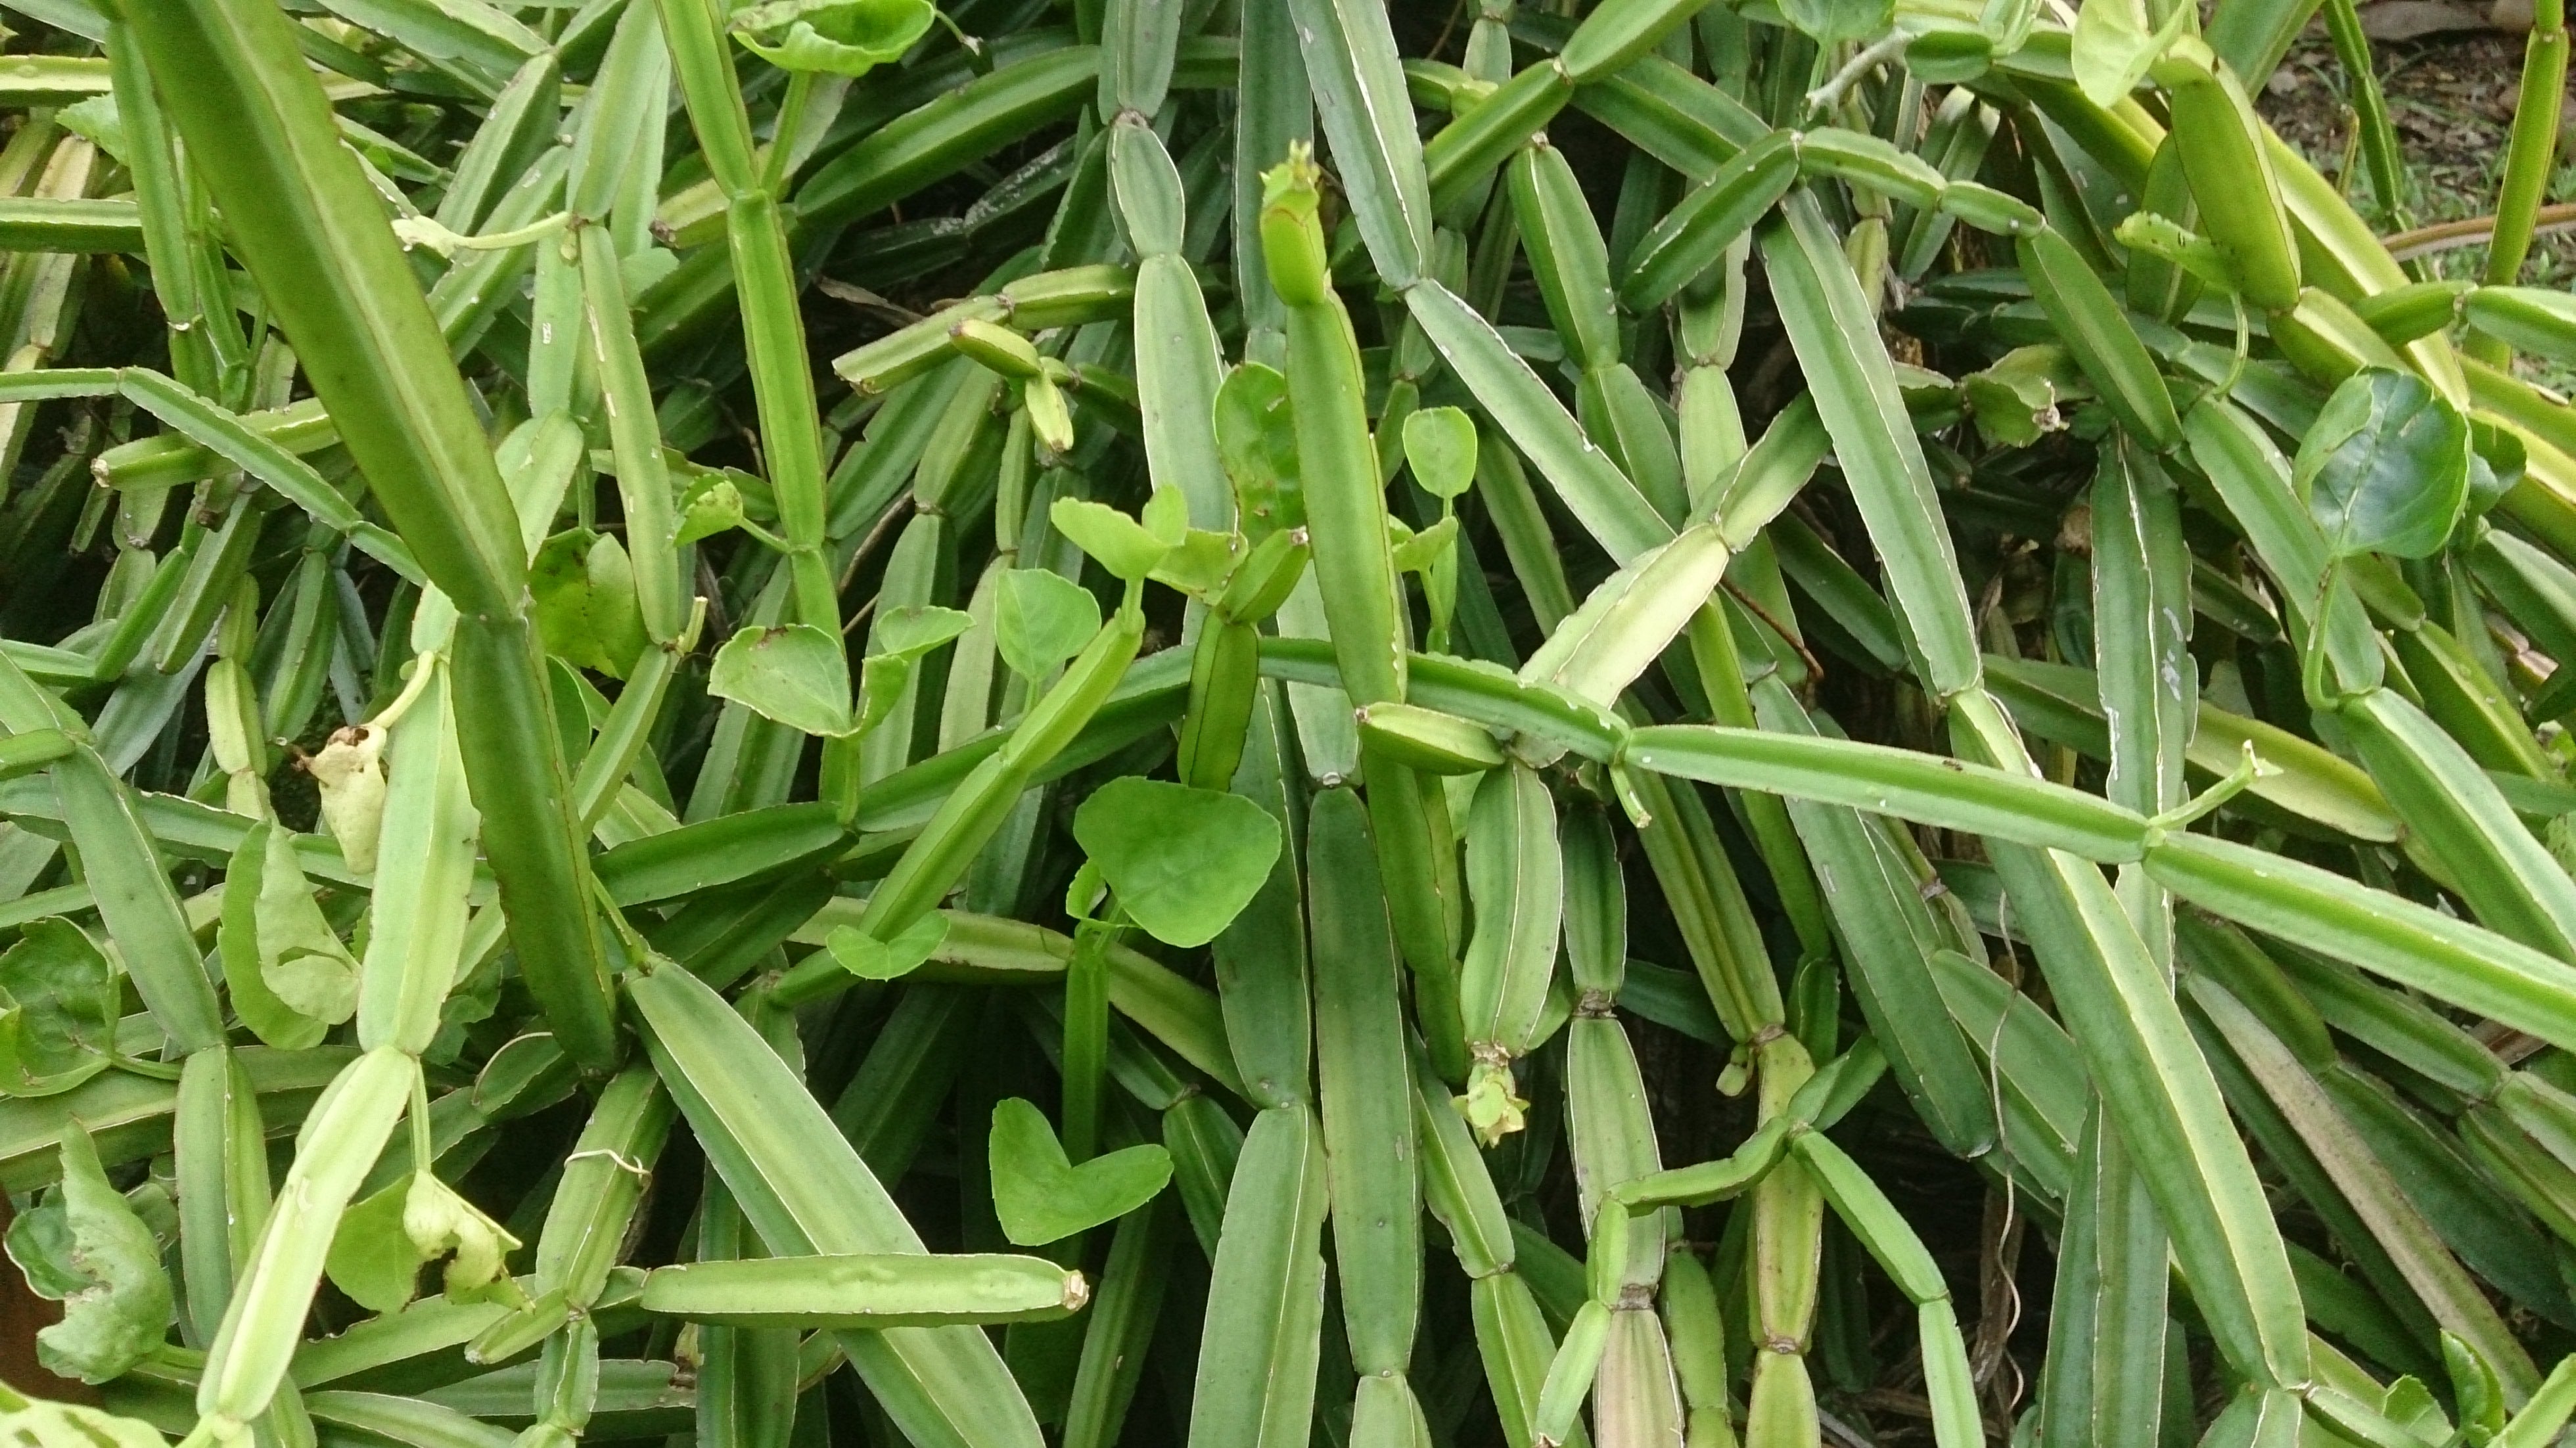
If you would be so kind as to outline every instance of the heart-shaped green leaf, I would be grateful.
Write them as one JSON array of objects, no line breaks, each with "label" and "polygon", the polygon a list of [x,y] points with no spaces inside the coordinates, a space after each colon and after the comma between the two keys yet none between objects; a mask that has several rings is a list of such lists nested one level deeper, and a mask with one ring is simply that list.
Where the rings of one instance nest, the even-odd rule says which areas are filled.
[{"label": "heart-shaped green leaf", "polygon": [[2126,97],[2145,76],[2151,64],[2182,34],[2184,25],[2198,13],[2177,4],[2163,26],[2151,27],[2145,6],[2138,0],[2083,0],[2072,31],[2070,65],[2078,86],[2096,106],[2110,107]]},{"label": "heart-shaped green leaf", "polygon": [[880,64],[900,58],[931,26],[936,8],[926,0],[778,0],[736,12],[731,22],[743,46],[783,70],[819,72],[857,77]]},{"label": "heart-shaped green leaf", "polygon": [[2528,452],[2519,434],[2509,428],[2472,417],[2470,421],[2471,461],[2467,511],[2469,517],[2483,516],[2522,480],[2528,465]]},{"label": "heart-shaped green leaf", "polygon": [[1398,538],[1391,538],[1391,554],[1393,565],[1399,573],[1423,571],[1447,552],[1458,531],[1458,521],[1455,515],[1443,518],[1420,531]]},{"label": "heart-shaped green leaf", "polygon": [[[2033,445],[2041,436],[2068,426],[2071,402],[2091,396],[2090,388],[2064,349],[2052,345],[2035,344],[2015,349],[1986,368],[1960,378],[1959,391],[1981,435],[1992,445],[2017,447]],[[2149,213],[2133,213],[2128,221],[2137,223]]]},{"label": "heart-shaped green leaf", "polygon": [[0,1094],[15,1097],[49,1096],[74,1087],[106,1067],[116,1025],[118,996],[114,974],[102,951],[76,925],[56,917],[29,922],[17,942],[0,959]]},{"label": "heart-shaped green leaf", "polygon": [[1075,813],[1074,834],[1129,916],[1156,938],[1174,946],[1193,947],[1213,939],[1244,908],[1268,877],[1282,845],[1278,822],[1252,799],[1129,775],[1097,789]]},{"label": "heart-shaped green leaf", "polygon": [[1224,587],[1242,556],[1236,533],[1188,528],[1181,543],[1166,554],[1150,576],[1155,581],[1197,598],[1209,599]]},{"label": "heart-shaped green leaf", "polygon": [[250,829],[236,848],[227,866],[217,942],[233,1012],[265,1044],[282,1049],[303,1049],[318,1044],[329,1029],[324,1024],[293,1011],[269,989],[262,974],[259,927],[263,867],[267,853],[267,839],[276,826],[264,822]]},{"label": "heart-shaped green leaf", "polygon": [[893,608],[877,618],[871,629],[868,654],[861,663],[859,713],[848,732],[864,733],[882,722],[901,703],[918,658],[955,639],[973,625],[972,615],[959,610],[929,605],[910,605]]},{"label": "heart-shaped green leaf", "polygon": [[359,1305],[380,1314],[398,1310],[413,1299],[423,1256],[403,1229],[404,1209],[410,1186],[409,1175],[350,1206],[341,1217],[326,1258],[326,1272],[333,1284]]},{"label": "heart-shaped green leaf", "polygon": [[[262,853],[254,901],[255,988],[249,990],[227,970],[246,1023],[253,1023],[253,1009],[264,1013],[274,1006],[317,1028],[345,1022],[355,1011],[358,965],[315,902],[287,833],[272,824],[255,830]],[[319,1040],[318,1032],[288,1027],[284,1033],[302,1039]],[[246,998],[254,993],[265,997],[255,1009]],[[229,887],[225,903],[233,903]]]},{"label": "heart-shaped green leaf", "polygon": [[865,733],[884,721],[901,702],[914,668],[911,657],[898,654],[880,654],[863,658],[859,690],[860,708],[854,732]]},{"label": "heart-shaped green leaf", "polygon": [[1098,630],[1102,613],[1092,592],[1050,569],[1014,569],[1001,575],[995,598],[994,626],[997,647],[1009,667],[1022,678],[1036,684],[1078,652]]},{"label": "heart-shaped green leaf", "polygon": [[1152,492],[1140,511],[1140,520],[1147,532],[1167,549],[1180,547],[1188,531],[1188,514],[1186,496],[1176,487],[1159,487]]},{"label": "heart-shaped green leaf", "polygon": [[708,693],[739,703],[766,718],[808,734],[838,736],[854,732],[846,654],[838,635],[808,623],[741,629],[732,635],[718,652],[709,673]]},{"label": "heart-shaped green leaf", "polygon": [[907,605],[886,610],[874,621],[868,647],[871,655],[895,655],[914,659],[960,636],[974,623],[971,615],[961,610],[929,605]]},{"label": "heart-shaped green leaf", "polygon": [[1217,391],[1212,416],[1221,462],[1235,490],[1245,534],[1256,539],[1271,531],[1301,526],[1303,517],[1293,420],[1283,375],[1269,366],[1249,361],[1231,370]]},{"label": "heart-shaped green leaf", "polygon": [[1085,860],[1068,883],[1063,902],[1066,913],[1077,920],[1093,919],[1108,889],[1095,861]]},{"label": "heart-shaped green leaf", "polygon": [[107,152],[121,164],[127,164],[128,146],[126,129],[113,95],[98,95],[59,110],[55,117],[64,129],[91,141]]},{"label": "heart-shaped green leaf", "polygon": [[679,264],[677,254],[665,246],[646,246],[621,257],[618,266],[622,289],[628,297],[638,296],[676,270]]},{"label": "heart-shaped green leaf", "polygon": [[950,928],[947,916],[932,910],[895,935],[891,941],[880,941],[853,926],[837,926],[827,937],[826,946],[833,958],[854,976],[872,980],[891,980],[907,975],[927,961],[945,939]]},{"label": "heart-shaped green leaf", "polygon": [[1021,1098],[1006,1098],[995,1105],[988,1148],[994,1208],[1006,1237],[1017,1246],[1038,1247],[1118,1218],[1155,1198],[1171,1178],[1172,1161],[1164,1146],[1152,1144],[1132,1146],[1073,1166],[1068,1160],[1051,1126],[1036,1106]]},{"label": "heart-shaped green leaf", "polygon": [[507,1253],[520,1245],[507,1231],[430,1173],[415,1171],[351,1206],[342,1216],[324,1263],[332,1282],[361,1306],[382,1314],[400,1309],[416,1296],[420,1267],[446,1256],[442,1287],[454,1302],[519,1298],[522,1294],[502,1272]]},{"label": "heart-shaped green leaf", "polygon": [[549,651],[575,665],[622,679],[648,641],[635,592],[632,562],[617,538],[576,527],[546,540],[531,563],[529,585],[539,629]]},{"label": "heart-shaped green leaf", "polygon": [[1474,423],[1465,411],[1452,405],[1420,409],[1405,417],[1402,436],[1406,457],[1417,483],[1430,493],[1443,499],[1461,496],[1472,485],[1477,458],[1478,440]]},{"label": "heart-shaped green leaf", "polygon": [[2338,385],[2300,445],[2293,480],[2338,558],[2372,551],[2408,558],[2429,556],[2441,548],[2461,516],[2468,492],[2471,450],[2467,421],[2417,376],[2386,369],[2364,369]]},{"label": "heart-shaped green leaf", "polygon": [[736,528],[744,519],[744,504],[739,488],[729,479],[720,474],[706,474],[690,491],[684,500],[681,521],[674,538],[675,546],[686,544]]},{"label": "heart-shaped green leaf", "polygon": [[1049,516],[1056,529],[1114,576],[1130,582],[1147,578],[1171,546],[1140,522],[1107,505],[1083,499],[1060,498],[1051,505]]},{"label": "heart-shaped green leaf", "polygon": [[1887,30],[1894,15],[1893,0],[1781,0],[1780,11],[1790,24],[1822,44],[1866,39]]},{"label": "heart-shaped green leaf", "polygon": [[1994,42],[1978,31],[1934,29],[1915,36],[1906,46],[1905,63],[1909,74],[1927,84],[1944,85],[1960,84],[1977,79],[1990,67],[1994,52]]},{"label": "heart-shaped green leaf", "polygon": [[2452,1426],[2440,1403],[2423,1383],[2412,1375],[2403,1375],[2390,1384],[2379,1405],[2382,1414],[2431,1443],[2439,1443],[2451,1437]]},{"label": "heart-shaped green leaf", "polygon": [[118,1377],[161,1346],[174,1312],[174,1291],[162,1264],[160,1244],[126,1199],[107,1180],[90,1137],[76,1121],[61,1129],[61,1185],[39,1206],[15,1219],[6,1235],[6,1250],[37,1294],[64,1303],[62,1321],[37,1332],[37,1359],[50,1371],[96,1385]]}]

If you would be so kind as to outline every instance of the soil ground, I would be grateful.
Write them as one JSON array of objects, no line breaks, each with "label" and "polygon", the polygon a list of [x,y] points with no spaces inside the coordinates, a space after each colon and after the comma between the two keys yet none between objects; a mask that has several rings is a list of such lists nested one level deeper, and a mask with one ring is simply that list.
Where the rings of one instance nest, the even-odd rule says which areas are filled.
[{"label": "soil ground", "polygon": [[[2332,180],[2337,180],[2384,232],[2485,216],[2493,210],[2517,99],[2525,37],[2505,31],[2452,32],[2373,44],[2376,66],[2407,171],[2407,184],[2393,216],[2377,203],[2354,144],[2355,128],[2345,73],[2321,27],[2312,25],[2258,98],[2258,107],[2275,129]],[[2564,288],[2576,285],[2576,233],[2538,237],[2520,279],[2523,285]],[[2475,279],[2486,265],[2486,247],[2476,244],[2423,258],[2424,276]],[[2568,136],[2576,127],[2564,127],[2548,201],[2576,201],[2576,165],[2569,162]],[[2576,371],[2525,367],[2530,376],[2564,394],[2576,390]]]}]

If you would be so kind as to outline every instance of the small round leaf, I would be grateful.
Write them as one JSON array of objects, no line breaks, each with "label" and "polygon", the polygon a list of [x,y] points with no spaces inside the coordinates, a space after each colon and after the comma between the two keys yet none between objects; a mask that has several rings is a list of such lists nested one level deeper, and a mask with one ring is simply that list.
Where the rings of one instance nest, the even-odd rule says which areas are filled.
[{"label": "small round leaf", "polygon": [[1453,498],[1464,494],[1472,484],[1477,456],[1477,430],[1465,411],[1449,405],[1418,410],[1404,420],[1403,441],[1407,460],[1419,485],[1436,497]]}]

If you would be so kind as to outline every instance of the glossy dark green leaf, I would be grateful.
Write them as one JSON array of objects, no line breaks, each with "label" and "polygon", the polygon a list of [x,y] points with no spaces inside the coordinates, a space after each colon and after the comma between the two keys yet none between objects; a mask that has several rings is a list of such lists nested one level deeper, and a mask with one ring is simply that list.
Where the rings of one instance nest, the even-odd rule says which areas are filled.
[{"label": "glossy dark green leaf", "polygon": [[2440,549],[2459,520],[2468,496],[2471,456],[2468,421],[2419,377],[2394,371],[2366,368],[2338,386],[2299,445],[2292,481],[2338,558],[2373,551],[2401,557],[2424,557]]},{"label": "glossy dark green leaf", "polygon": [[13,1097],[35,1097],[69,1090],[107,1067],[114,1044],[118,1002],[117,982],[105,956],[87,934],[67,920],[50,918],[28,923],[19,940],[0,956],[0,992],[8,1003],[0,1012],[0,1090]]}]

